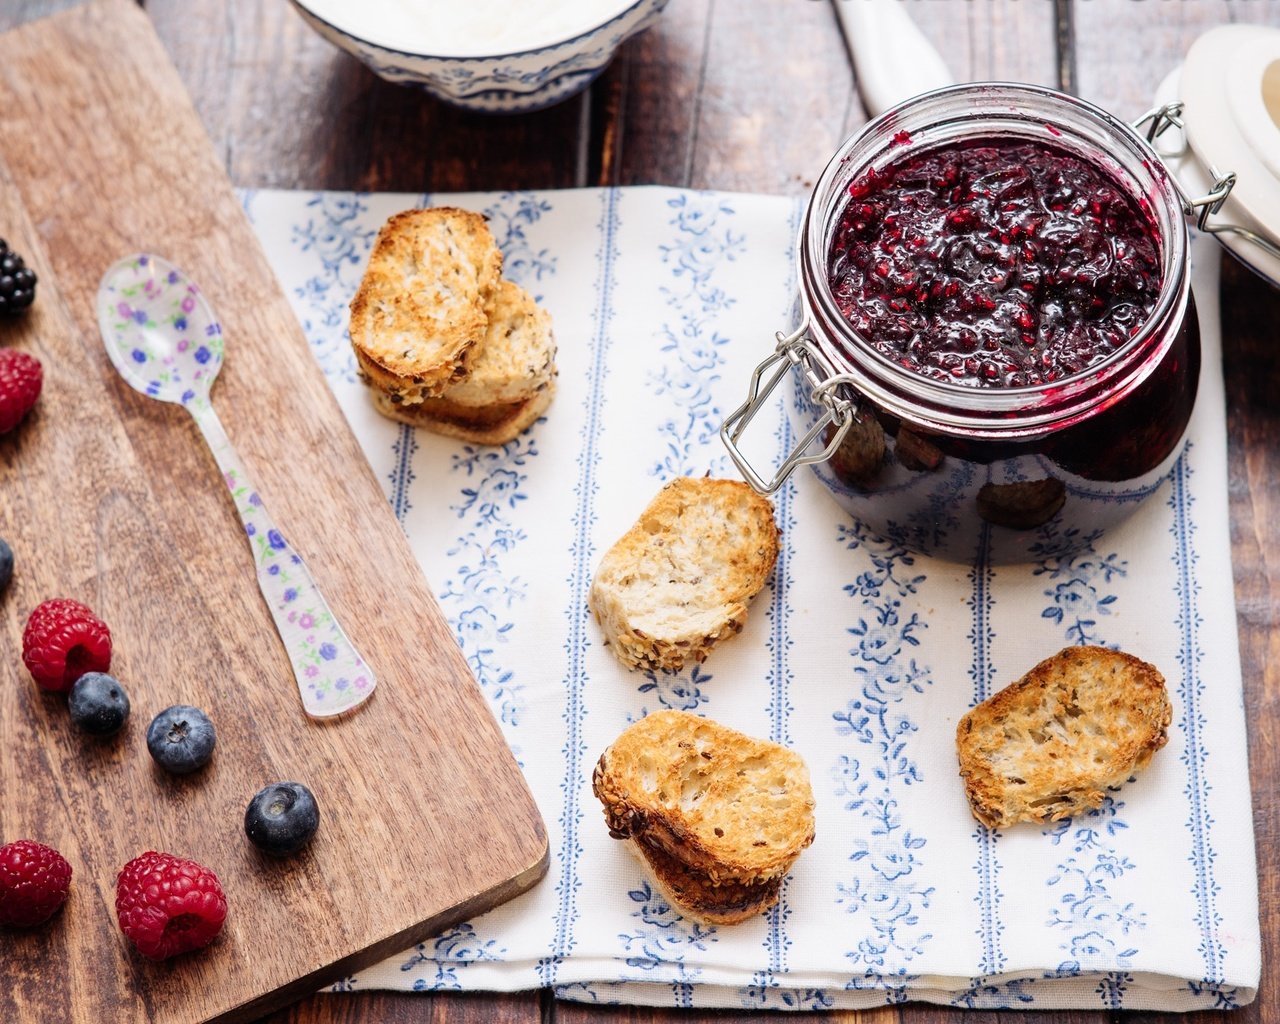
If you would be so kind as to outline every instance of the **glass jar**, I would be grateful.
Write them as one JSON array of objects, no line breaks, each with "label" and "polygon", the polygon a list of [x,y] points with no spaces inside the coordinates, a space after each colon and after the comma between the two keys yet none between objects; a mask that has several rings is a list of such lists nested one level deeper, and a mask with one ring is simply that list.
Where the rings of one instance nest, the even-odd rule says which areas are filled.
[{"label": "glass jar", "polygon": [[[841,506],[883,536],[916,551],[959,561],[1015,562],[1064,554],[1127,517],[1155,491],[1183,449],[1200,373],[1199,334],[1191,293],[1184,200],[1162,162],[1133,128],[1090,103],[1044,88],[996,82],[946,88],[914,98],[882,116],[841,146],[814,187],[798,239],[799,291],[795,331],[778,337],[777,351],[757,369],[748,401],[725,422],[722,436],[743,473],[758,490],[771,494],[797,465],[810,464]],[[831,244],[853,182],[904,157],[905,149],[992,138],[1045,144],[1106,172],[1151,218],[1163,280],[1151,314],[1128,341],[1076,374],[1033,386],[979,387],[934,380],[878,351],[841,313],[829,282]],[[749,464],[736,442],[770,390],[784,379],[791,383],[788,411],[801,443],[772,479],[765,481]]]}]

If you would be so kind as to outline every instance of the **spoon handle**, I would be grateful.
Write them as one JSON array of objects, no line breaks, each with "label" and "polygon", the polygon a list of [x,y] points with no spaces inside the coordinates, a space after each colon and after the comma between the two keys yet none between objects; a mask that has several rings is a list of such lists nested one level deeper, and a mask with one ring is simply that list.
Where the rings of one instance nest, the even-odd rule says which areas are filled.
[{"label": "spoon handle", "polygon": [[259,586],[292,663],[305,712],[313,718],[328,718],[353,709],[371,695],[376,685],[375,677],[341,627],[304,563],[274,525],[210,402],[202,400],[187,403],[216,461],[242,521],[254,555]]},{"label": "spoon handle", "polygon": [[875,117],[904,100],[921,93],[953,84],[955,80],[942,57],[915,24],[900,0],[838,0],[834,6],[847,44],[854,60],[857,88],[870,115]]}]

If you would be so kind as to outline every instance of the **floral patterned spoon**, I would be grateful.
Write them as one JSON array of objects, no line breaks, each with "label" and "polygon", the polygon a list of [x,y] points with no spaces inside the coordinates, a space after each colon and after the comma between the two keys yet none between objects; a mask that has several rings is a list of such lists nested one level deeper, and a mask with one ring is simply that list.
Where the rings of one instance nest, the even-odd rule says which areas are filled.
[{"label": "floral patterned spoon", "polygon": [[343,631],[301,559],[275,527],[212,407],[209,395],[223,361],[224,345],[220,324],[196,285],[172,264],[153,255],[139,254],[118,261],[106,271],[95,299],[99,325],[107,355],[129,386],[151,398],[184,406],[197,423],[217,463],[238,510],[255,557],[259,585],[290,658],[306,714],[316,718],[327,718],[354,709],[372,694],[377,680]]}]

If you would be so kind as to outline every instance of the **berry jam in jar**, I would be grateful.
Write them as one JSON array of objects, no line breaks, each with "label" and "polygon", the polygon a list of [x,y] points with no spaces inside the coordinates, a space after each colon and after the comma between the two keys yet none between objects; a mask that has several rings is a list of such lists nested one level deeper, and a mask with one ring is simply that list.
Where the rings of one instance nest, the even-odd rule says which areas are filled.
[{"label": "berry jam in jar", "polygon": [[910,151],[878,173],[872,168],[848,185],[849,198],[838,220],[829,255],[828,281],[841,314],[868,343],[906,368],[933,379],[976,386],[1019,387],[1042,384],[1078,374],[1126,344],[1148,318],[1160,293],[1161,271],[1155,225],[1136,200],[1105,171],[1052,144],[995,137],[948,143],[928,150]]},{"label": "berry jam in jar", "polygon": [[752,399],[728,420],[723,434],[744,474],[761,490],[774,490],[794,465],[809,463],[843,507],[887,539],[914,550],[960,561],[1023,562],[1067,553],[1128,516],[1157,488],[1182,450],[1199,380],[1199,338],[1189,284],[1188,239],[1180,195],[1158,157],[1132,128],[1086,102],[1039,87],[990,83],[953,87],[915,98],[884,115],[842,146],[815,187],[799,237],[799,329],[779,341],[771,383],[791,379],[791,418],[803,442],[771,484],[760,479],[733,442],[754,412],[766,364],[753,383]]}]

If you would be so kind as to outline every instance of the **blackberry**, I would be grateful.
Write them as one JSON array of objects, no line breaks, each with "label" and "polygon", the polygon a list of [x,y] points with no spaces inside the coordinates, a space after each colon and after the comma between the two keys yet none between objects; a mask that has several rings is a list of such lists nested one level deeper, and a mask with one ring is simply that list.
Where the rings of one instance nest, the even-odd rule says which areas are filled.
[{"label": "blackberry", "polygon": [[11,250],[4,239],[0,239],[0,314],[16,314],[22,312],[34,302],[37,279],[35,272],[26,266],[21,256]]}]

